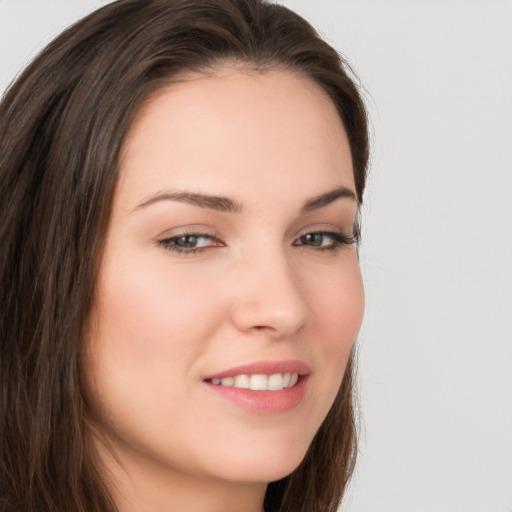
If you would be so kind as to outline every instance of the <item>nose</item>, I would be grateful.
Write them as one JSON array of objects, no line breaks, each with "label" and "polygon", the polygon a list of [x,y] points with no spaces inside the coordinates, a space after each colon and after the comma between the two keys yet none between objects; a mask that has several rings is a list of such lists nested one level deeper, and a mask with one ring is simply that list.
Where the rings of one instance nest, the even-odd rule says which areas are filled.
[{"label": "nose", "polygon": [[288,263],[283,255],[260,255],[244,262],[239,269],[232,310],[232,321],[238,330],[245,333],[262,333],[274,339],[281,339],[291,336],[300,330],[306,322],[309,311],[300,280]]}]

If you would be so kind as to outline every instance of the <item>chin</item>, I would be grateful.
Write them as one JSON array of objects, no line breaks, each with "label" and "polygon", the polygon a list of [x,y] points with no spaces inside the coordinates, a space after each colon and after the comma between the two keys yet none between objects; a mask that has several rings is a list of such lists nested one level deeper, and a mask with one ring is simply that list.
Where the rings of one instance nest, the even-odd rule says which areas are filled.
[{"label": "chin", "polygon": [[304,458],[308,447],[299,451],[297,449],[285,451],[277,449],[270,454],[261,452],[252,456],[247,455],[241,456],[231,464],[227,466],[230,474],[225,476],[227,479],[242,482],[263,482],[267,483],[279,480],[289,475],[300,465]]}]

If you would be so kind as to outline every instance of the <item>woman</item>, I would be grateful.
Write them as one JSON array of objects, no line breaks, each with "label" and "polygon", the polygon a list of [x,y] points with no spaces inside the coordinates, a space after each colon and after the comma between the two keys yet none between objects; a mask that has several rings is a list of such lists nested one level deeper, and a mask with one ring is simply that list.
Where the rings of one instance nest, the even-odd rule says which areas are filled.
[{"label": "woman", "polygon": [[354,466],[356,438],[353,407],[353,344],[362,319],[363,295],[356,253],[358,209],[362,201],[368,155],[367,129],[364,106],[344,63],[304,20],[285,8],[256,0],[121,0],[105,6],[64,32],[34,61],[8,91],[0,107],[1,261],[1,374],[2,384],[0,484],[1,511],[49,510],[319,511],[336,511]]}]

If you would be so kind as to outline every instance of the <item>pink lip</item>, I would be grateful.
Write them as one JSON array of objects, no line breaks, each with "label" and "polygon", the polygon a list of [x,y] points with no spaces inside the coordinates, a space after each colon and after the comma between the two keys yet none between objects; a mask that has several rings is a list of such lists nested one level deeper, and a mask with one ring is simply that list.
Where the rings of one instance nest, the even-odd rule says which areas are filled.
[{"label": "pink lip", "polygon": [[[203,381],[210,391],[228,402],[249,412],[259,414],[276,414],[288,411],[298,406],[304,398],[306,391],[311,370],[306,364],[299,361],[265,361],[236,367],[208,376]],[[299,373],[299,381],[292,387],[277,391],[256,391],[212,384],[211,380],[247,374],[271,375],[277,373]]]},{"label": "pink lip", "polygon": [[297,373],[304,376],[309,375],[311,371],[308,365],[298,360],[290,360],[286,361],[261,361],[224,370],[218,373],[206,376],[203,380],[209,380],[219,378],[233,377],[239,375],[251,374],[266,375],[270,375],[278,373]]}]

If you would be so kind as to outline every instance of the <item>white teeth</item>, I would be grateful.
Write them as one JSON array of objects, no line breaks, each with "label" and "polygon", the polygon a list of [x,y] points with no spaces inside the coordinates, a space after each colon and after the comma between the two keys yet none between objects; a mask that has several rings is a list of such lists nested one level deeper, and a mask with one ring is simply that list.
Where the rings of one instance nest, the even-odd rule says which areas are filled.
[{"label": "white teeth", "polygon": [[222,378],[221,381],[221,385],[223,386],[232,387],[234,384],[235,383],[235,379],[232,377],[228,377],[226,378]]},{"label": "white teeth", "polygon": [[297,383],[299,376],[297,373],[288,373],[282,374],[278,373],[267,376],[259,374],[251,375],[245,375],[245,374],[232,377],[226,377],[221,379],[217,378],[211,379],[211,384],[244,389],[250,389],[256,391],[279,391],[293,386]]},{"label": "white teeth", "polygon": [[235,377],[234,386],[238,388],[245,389],[249,389],[250,387],[250,380],[248,375],[240,375]]},{"label": "white teeth", "polygon": [[282,390],[283,388],[283,378],[282,374],[274,374],[268,377],[267,389],[272,390]]},{"label": "white teeth", "polygon": [[265,375],[251,375],[250,378],[250,389],[253,390],[267,390],[268,381],[268,377]]}]

